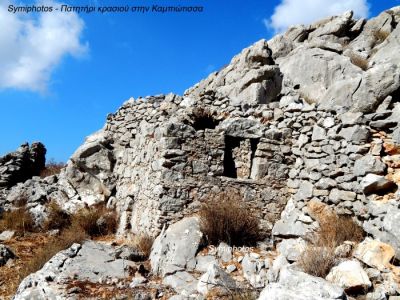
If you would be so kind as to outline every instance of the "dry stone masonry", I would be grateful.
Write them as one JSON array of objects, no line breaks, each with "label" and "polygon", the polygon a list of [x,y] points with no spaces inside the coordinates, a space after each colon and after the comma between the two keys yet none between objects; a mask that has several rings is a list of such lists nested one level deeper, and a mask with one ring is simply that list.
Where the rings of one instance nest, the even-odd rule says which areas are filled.
[{"label": "dry stone masonry", "polygon": [[[145,233],[157,237],[151,256],[152,272],[163,277],[163,283],[184,296],[206,294],[210,287],[204,278],[214,283],[236,286],[230,275],[240,265],[244,277],[251,286],[263,290],[259,299],[346,299],[345,291],[362,288],[369,291],[366,300],[385,299],[400,293],[400,284],[396,283],[393,261],[400,258],[400,192],[400,39],[400,7],[394,7],[369,20],[353,18],[352,12],[328,18],[307,26],[298,25],[268,41],[261,40],[235,56],[229,64],[186,91],[183,96],[169,94],[127,100],[116,113],[108,114],[105,126],[86,140],[73,155],[60,175],[43,179],[33,178],[17,185],[7,161],[17,160],[13,154],[1,159],[0,183],[4,188],[2,202],[8,210],[22,194],[31,204],[30,210],[40,222],[46,215],[45,203],[55,198],[65,210],[73,211],[83,206],[106,202],[108,207],[116,209],[120,217],[118,234]],[[264,230],[271,233],[271,240],[280,242],[277,249],[280,255],[273,260],[264,252],[237,257],[232,254],[197,255],[201,234],[195,213],[206,198],[226,190],[233,190],[242,195],[244,201],[257,210]],[[339,214],[353,216],[371,237],[358,246],[354,255],[336,266],[325,279],[305,274],[294,266],[305,246],[304,238],[319,226],[311,207],[330,207]],[[386,247],[388,251],[383,268],[374,255]],[[18,291],[24,296],[32,279],[32,275]],[[353,244],[344,244],[339,250],[350,255]],[[218,264],[218,258],[229,264],[224,271]],[[140,285],[144,279],[140,278],[131,284]],[[203,272],[201,278],[192,272]]]}]

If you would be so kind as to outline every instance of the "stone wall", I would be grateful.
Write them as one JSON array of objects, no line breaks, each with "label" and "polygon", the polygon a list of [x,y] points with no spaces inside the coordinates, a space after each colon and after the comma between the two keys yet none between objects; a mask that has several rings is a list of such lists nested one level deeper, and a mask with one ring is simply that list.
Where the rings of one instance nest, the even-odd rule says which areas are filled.
[{"label": "stone wall", "polygon": [[[246,201],[257,207],[262,219],[269,220],[277,217],[285,205],[287,192],[284,185],[276,182],[275,177],[277,170],[284,179],[289,171],[283,157],[277,155],[282,152],[280,148],[281,141],[274,141],[272,145],[262,131],[266,129],[258,121],[239,118],[229,119],[215,114],[218,107],[200,102],[190,107],[185,107],[190,98],[169,95],[164,97],[127,102],[116,114],[109,117],[105,130],[115,141],[113,145],[117,159],[115,171],[118,175],[115,198],[110,199],[110,204],[115,203],[122,215],[121,232],[125,229],[140,231],[158,232],[164,224],[171,224],[186,215],[191,214],[199,208],[201,202],[213,193],[218,193],[225,189],[237,189],[243,195]],[[265,221],[265,228],[271,228],[272,224]],[[147,118],[141,118],[141,112],[147,110],[143,115]],[[287,153],[288,148],[282,145]],[[267,161],[268,155],[272,160]]]}]

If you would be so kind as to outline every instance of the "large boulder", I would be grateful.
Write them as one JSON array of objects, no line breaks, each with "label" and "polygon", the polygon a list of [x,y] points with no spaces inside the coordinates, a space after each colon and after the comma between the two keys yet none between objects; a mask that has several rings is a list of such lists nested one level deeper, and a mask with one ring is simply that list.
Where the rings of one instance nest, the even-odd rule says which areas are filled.
[{"label": "large boulder", "polygon": [[11,188],[8,192],[4,204],[4,210],[11,210],[19,207],[22,205],[26,205],[27,210],[29,211],[36,225],[42,225],[48,214],[48,203],[53,200],[57,202],[61,207],[68,201],[68,197],[65,194],[60,186],[58,185],[56,176],[51,176],[44,178],[34,177],[28,180],[23,183],[19,183]]},{"label": "large boulder", "polygon": [[397,259],[400,259],[400,231],[398,225],[400,221],[400,210],[397,201],[392,201],[387,202],[371,201],[368,206],[368,211],[373,217],[368,220],[364,221],[363,227],[366,232],[372,235],[375,239],[392,246],[395,251],[395,255]]},{"label": "large boulder", "polygon": [[114,152],[112,150],[112,139],[102,130],[88,137],[83,145],[78,148],[69,160],[65,169],[61,172],[59,182],[63,189],[69,200],[67,204],[71,211],[75,210],[77,206],[91,205],[104,202],[113,194],[115,187],[115,175],[113,171],[115,164]]},{"label": "large boulder", "polygon": [[152,270],[155,274],[159,274],[163,276],[179,271],[188,270],[193,270],[196,265],[196,255],[202,236],[200,229],[199,220],[197,217],[188,217],[170,226],[167,230],[163,230],[154,242],[150,256]]},{"label": "large boulder", "polygon": [[338,266],[332,268],[332,269],[325,279],[343,288],[348,291],[366,290],[372,286],[371,282],[369,279],[368,275],[359,262],[355,260],[342,261]]},{"label": "large boulder", "polygon": [[94,283],[105,282],[113,280],[125,278],[127,275],[126,269],[129,264],[128,260],[116,259],[114,249],[110,246],[92,241],[88,241],[81,244],[74,244],[69,248],[58,253],[54,256],[38,271],[30,275],[23,280],[19,286],[14,298],[19,300],[26,299],[36,299],[40,300],[51,299],[68,299],[68,282],[72,279],[83,282]]},{"label": "large boulder", "polygon": [[276,283],[269,283],[262,291],[258,300],[293,300],[291,299],[305,300],[338,299],[346,299],[346,297],[343,289],[321,278],[312,276],[302,272],[291,269],[287,267],[280,270],[279,281]]}]

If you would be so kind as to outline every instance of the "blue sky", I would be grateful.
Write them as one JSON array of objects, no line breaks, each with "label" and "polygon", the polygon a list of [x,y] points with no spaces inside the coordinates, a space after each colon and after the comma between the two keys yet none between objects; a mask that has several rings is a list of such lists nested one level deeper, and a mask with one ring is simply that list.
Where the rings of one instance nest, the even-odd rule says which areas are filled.
[{"label": "blue sky", "polygon": [[[119,1],[97,0],[98,5],[123,4],[137,5],[166,4],[203,5],[205,9],[202,14],[78,14],[66,14],[62,17],[36,14],[10,14],[5,10],[10,3],[31,4],[37,1],[22,1],[0,0],[0,100],[1,109],[0,128],[0,156],[15,149],[23,142],[43,141],[49,151],[47,157],[64,162],[83,141],[85,137],[101,128],[108,113],[116,111],[123,102],[131,97],[173,92],[179,94],[215,70],[219,69],[243,48],[262,38],[270,39],[276,30],[283,30],[288,24],[310,22],[334,10],[355,9],[359,15],[374,16],[383,10],[400,4],[398,0],[383,0],[377,1],[357,0],[353,1],[299,0],[244,1],[240,0],[131,0]],[[95,1],[72,1],[64,0],[63,4],[84,5]],[[341,7],[328,7],[332,3],[341,3]]]}]

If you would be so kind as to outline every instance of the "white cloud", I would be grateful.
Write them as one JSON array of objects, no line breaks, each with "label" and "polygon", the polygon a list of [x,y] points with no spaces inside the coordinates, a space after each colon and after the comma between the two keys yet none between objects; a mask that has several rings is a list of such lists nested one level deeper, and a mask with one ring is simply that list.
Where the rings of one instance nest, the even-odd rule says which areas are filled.
[{"label": "white cloud", "polygon": [[263,20],[265,24],[268,28],[272,28],[276,32],[282,32],[292,25],[303,24],[309,24],[327,16],[338,15],[346,11],[353,10],[355,17],[367,17],[369,13],[369,6],[367,0],[338,0],[334,1],[330,0],[282,0],[280,4],[276,6],[273,15],[268,19]]},{"label": "white cloud", "polygon": [[[13,14],[7,11],[8,5],[0,5],[0,89],[5,89],[9,88],[45,92],[49,83],[52,72],[66,55],[79,56],[85,54],[88,49],[88,44],[81,43],[81,36],[84,26],[83,20],[76,13],[63,13],[59,12],[32,14],[20,13]],[[51,1],[38,1],[38,4],[55,5],[59,4]]]}]

